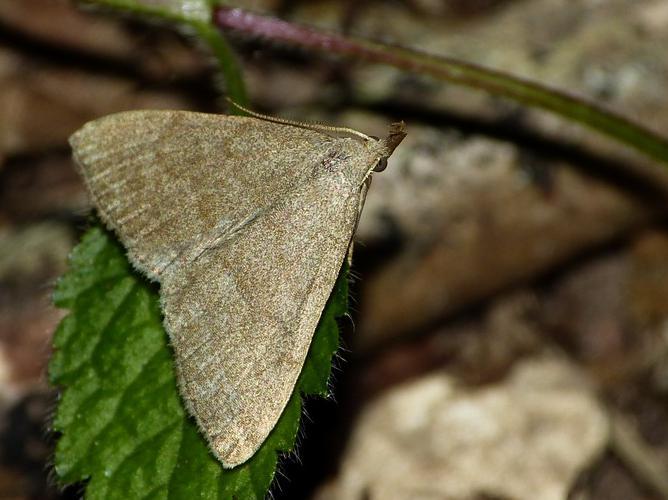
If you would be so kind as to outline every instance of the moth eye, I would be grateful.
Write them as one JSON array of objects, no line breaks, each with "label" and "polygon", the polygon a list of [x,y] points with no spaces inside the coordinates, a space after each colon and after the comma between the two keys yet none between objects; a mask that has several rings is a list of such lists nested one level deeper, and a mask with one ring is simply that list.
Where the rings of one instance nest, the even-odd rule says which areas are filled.
[{"label": "moth eye", "polygon": [[375,172],[382,172],[387,166],[387,158],[384,158],[384,157],[379,159],[376,165],[373,170]]}]

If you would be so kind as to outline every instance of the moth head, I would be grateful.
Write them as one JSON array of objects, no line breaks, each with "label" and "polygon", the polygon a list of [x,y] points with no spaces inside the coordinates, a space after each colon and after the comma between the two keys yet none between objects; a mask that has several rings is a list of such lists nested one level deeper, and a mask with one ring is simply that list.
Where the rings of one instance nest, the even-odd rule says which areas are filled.
[{"label": "moth head", "polygon": [[367,146],[372,154],[373,160],[372,164],[363,179],[365,182],[370,176],[373,172],[382,172],[387,166],[388,159],[395,149],[402,141],[406,135],[406,124],[402,121],[391,124],[388,135],[384,138],[370,137],[368,141]]},{"label": "moth head", "polygon": [[379,141],[382,145],[385,153],[383,157],[386,160],[407,135],[405,121],[391,123],[387,137]]}]

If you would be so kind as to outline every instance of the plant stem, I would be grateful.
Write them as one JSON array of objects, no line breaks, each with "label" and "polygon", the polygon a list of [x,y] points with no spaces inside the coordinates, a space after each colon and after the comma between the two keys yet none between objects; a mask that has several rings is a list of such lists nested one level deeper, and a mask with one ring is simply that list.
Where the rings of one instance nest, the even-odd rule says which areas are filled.
[{"label": "plant stem", "polygon": [[[244,82],[241,70],[235,55],[224,37],[215,27],[207,23],[191,23],[196,30],[199,37],[207,43],[217,61],[225,82],[228,95],[233,101],[242,105],[248,105],[248,100]],[[232,114],[240,114],[235,108],[230,108],[229,112]]]},{"label": "plant stem", "polygon": [[238,8],[218,7],[213,11],[213,22],[222,30],[234,30],[250,35],[329,54],[336,54],[360,60],[386,64],[411,72],[424,74],[453,83],[484,90],[492,94],[512,99],[523,104],[544,109],[589,127],[635,149],[656,160],[668,165],[668,140],[645,127],[585,99],[498,71],[453,59],[428,54],[411,49],[389,45],[356,37],[347,37],[288,22],[275,18],[258,15]]}]

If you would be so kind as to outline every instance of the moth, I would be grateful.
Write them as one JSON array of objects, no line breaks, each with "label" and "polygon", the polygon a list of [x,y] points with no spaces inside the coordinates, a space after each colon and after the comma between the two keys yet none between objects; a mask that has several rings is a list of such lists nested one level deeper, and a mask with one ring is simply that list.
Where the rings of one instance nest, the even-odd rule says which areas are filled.
[{"label": "moth", "polygon": [[388,136],[379,140],[352,129],[306,124],[258,115],[230,116],[181,111],[139,111],[120,112],[88,123],[70,137],[73,154],[99,216],[125,246],[130,262],[150,279],[159,282],[163,322],[173,347],[178,384],[183,400],[216,457],[229,469],[243,463],[257,451],[277,422],[293,391],[321,314],[349,249],[373,172],[382,170],[393,151],[406,135],[404,122],[391,124]]}]

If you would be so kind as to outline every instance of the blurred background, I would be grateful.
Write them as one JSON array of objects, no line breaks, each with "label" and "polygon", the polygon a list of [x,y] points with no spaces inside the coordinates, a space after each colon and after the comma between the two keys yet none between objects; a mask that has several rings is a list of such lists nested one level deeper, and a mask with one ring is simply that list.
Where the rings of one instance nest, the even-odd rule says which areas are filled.
[{"label": "blurred background", "polygon": [[[362,499],[668,499],[668,173],[596,135],[552,116],[479,93],[379,66],[343,62],[233,35],[255,109],[282,116],[343,124],[380,136],[392,119],[405,119],[410,133],[383,173],[375,176],[358,233],[351,294],[352,318],[342,320],[343,342],[332,383],[333,399],[308,401],[297,456],[284,461],[274,491],[275,498]],[[0,499],[78,498],[79,487],[58,492],[49,470],[53,443],[47,424],[57,396],[46,380],[51,334],[64,313],[49,304],[53,282],[66,270],[68,253],[88,224],[89,202],[71,161],[66,138],[86,121],[123,109],[162,108],[224,112],[221,84],[211,60],[193,39],[166,26],[79,8],[67,0],[1,0],[0,5]],[[235,1],[235,5],[328,29],[380,39],[489,66],[586,96],[668,136],[668,3],[664,0],[489,0],[301,1]]]}]

